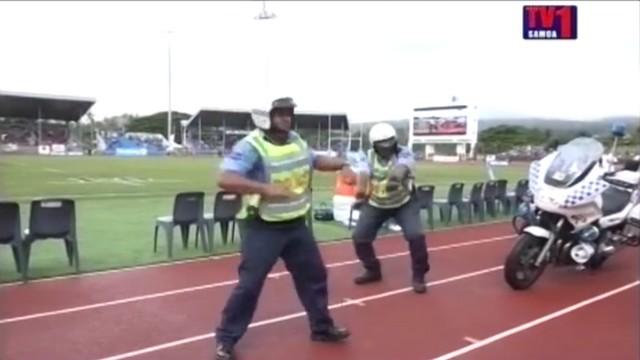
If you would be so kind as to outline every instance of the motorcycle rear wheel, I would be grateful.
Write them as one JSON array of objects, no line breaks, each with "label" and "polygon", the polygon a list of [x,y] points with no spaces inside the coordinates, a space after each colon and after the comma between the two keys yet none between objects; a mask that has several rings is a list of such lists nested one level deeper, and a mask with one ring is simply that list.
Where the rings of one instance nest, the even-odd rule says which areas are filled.
[{"label": "motorcycle rear wheel", "polygon": [[540,266],[536,266],[535,262],[538,256],[544,247],[547,239],[536,237],[527,233],[523,233],[519,236],[515,245],[507,257],[504,268],[504,278],[511,288],[515,290],[525,290],[531,287],[537,280],[544,271],[547,265],[547,260],[543,261]]}]

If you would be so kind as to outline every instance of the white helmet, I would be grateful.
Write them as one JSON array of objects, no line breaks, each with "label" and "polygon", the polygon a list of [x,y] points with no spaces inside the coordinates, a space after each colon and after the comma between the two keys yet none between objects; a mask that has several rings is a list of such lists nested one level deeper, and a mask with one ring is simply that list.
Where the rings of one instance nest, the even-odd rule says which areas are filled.
[{"label": "white helmet", "polygon": [[265,130],[269,130],[271,127],[271,113],[274,109],[281,108],[286,108],[291,110],[295,109],[296,105],[292,98],[288,97],[280,98],[273,100],[268,111],[263,110],[259,109],[254,109],[251,111],[251,115],[254,125],[259,128]]},{"label": "white helmet", "polygon": [[369,141],[372,146],[376,142],[398,138],[394,127],[387,123],[377,123],[370,129],[369,134]]}]

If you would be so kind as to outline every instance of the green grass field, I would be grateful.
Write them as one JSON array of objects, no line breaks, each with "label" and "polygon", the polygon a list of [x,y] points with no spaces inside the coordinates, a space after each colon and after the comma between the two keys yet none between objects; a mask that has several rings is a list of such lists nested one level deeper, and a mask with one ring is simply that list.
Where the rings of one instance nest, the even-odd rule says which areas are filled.
[{"label": "green grass field", "polygon": [[[32,199],[42,197],[68,197],[76,200],[77,222],[82,272],[167,261],[167,257],[163,234],[159,235],[159,251],[154,255],[152,244],[155,217],[171,214],[174,195],[182,191],[203,191],[207,193],[205,211],[212,211],[219,159],[210,157],[191,158],[185,157],[132,158],[90,157],[0,156],[0,198],[18,201],[21,207],[23,229],[28,225],[29,203]],[[436,184],[437,197],[445,196],[450,184],[456,180],[467,183],[466,194],[473,182],[487,180],[487,174],[483,164],[442,164],[424,163],[419,166],[417,176],[418,184]],[[41,241],[33,245],[30,272],[31,277],[43,277],[73,273],[73,268],[68,266],[62,241]],[[316,222],[314,229],[319,242],[347,238],[351,233],[341,224]],[[314,202],[331,200],[335,179],[335,174],[319,174],[314,177]],[[10,248],[0,245],[0,283],[19,279],[13,264]],[[509,190],[526,174],[526,167],[521,165],[495,169],[496,176],[510,180]],[[193,246],[194,231],[192,229],[189,249],[184,250],[179,241],[174,242],[174,260],[208,255]],[[220,228],[216,228],[216,254],[236,251],[236,245],[221,246]],[[179,239],[179,232],[177,228],[173,239]]]}]

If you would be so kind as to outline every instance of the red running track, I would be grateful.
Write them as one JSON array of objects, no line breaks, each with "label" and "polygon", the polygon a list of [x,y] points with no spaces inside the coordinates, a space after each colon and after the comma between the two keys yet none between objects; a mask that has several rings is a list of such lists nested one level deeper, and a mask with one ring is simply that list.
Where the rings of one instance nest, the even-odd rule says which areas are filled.
[{"label": "red running track", "polygon": [[[383,259],[384,282],[357,288],[351,280],[361,269],[348,242],[322,246],[323,257],[329,267],[330,301],[336,321],[349,327],[353,335],[345,344],[332,345],[311,343],[308,339],[308,325],[289,278],[279,264],[266,284],[252,327],[238,345],[239,359],[414,359],[451,358],[486,359],[509,358],[532,359],[596,358],[637,359],[640,349],[638,317],[638,252],[627,248],[609,260],[599,272],[591,273],[549,268],[533,288],[525,292],[514,292],[504,283],[500,266],[513,243],[509,224],[492,224],[428,233],[433,271],[428,275],[431,283],[429,294],[417,295],[409,291],[409,261],[405,242],[396,236],[378,241],[375,248]],[[0,287],[0,359],[178,359],[211,359],[213,355],[213,330],[219,319],[221,309],[234,284],[238,256],[220,259]]]}]

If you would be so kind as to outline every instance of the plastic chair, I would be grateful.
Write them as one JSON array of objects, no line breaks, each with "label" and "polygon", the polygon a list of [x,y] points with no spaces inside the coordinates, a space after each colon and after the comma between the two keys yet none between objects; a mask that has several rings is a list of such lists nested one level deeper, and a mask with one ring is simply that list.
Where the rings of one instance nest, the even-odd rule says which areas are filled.
[{"label": "plastic chair", "polygon": [[477,217],[481,222],[484,221],[485,216],[485,205],[483,199],[482,193],[485,184],[483,182],[479,182],[473,184],[471,191],[468,198],[464,200],[467,209],[468,217],[468,222],[473,224],[473,219]]},{"label": "plastic chair", "polygon": [[486,212],[489,216],[493,217],[497,217],[496,203],[497,185],[496,181],[491,180],[486,182],[484,187],[483,198],[485,205]]},{"label": "plastic chair", "polygon": [[360,199],[362,200],[358,200],[352,204],[350,211],[349,218],[348,229],[351,230],[353,226],[353,214],[354,210],[360,210],[364,204],[366,200]]},{"label": "plastic chair", "polygon": [[48,239],[63,239],[68,260],[70,266],[74,264],[76,273],[78,273],[80,265],[78,243],[76,228],[75,204],[74,200],[68,199],[58,199],[57,198],[36,200],[31,202],[31,207],[29,227],[25,232],[25,236],[23,241],[25,253],[25,277],[28,277],[28,270],[32,244],[37,241]]},{"label": "plastic chair", "polygon": [[[168,254],[169,258],[173,258],[173,230],[175,226],[180,226],[183,244],[183,248],[187,248],[189,232],[189,228],[192,224],[196,226],[196,245],[200,234],[204,237],[204,231],[206,231],[206,222],[204,218],[204,192],[183,192],[176,195],[174,201],[172,216],[163,216],[156,219],[154,234],[154,253],[157,252],[157,244],[158,230],[161,226],[165,232],[168,249]],[[205,241],[203,241],[203,249],[207,251],[208,247]]]},{"label": "plastic chair", "polygon": [[24,282],[26,281],[25,262],[25,257],[23,243],[21,233],[21,224],[19,204],[15,202],[0,202],[0,245],[7,245],[11,247],[16,268],[17,271],[21,273]]},{"label": "plastic chair", "polygon": [[520,179],[517,183],[514,192],[507,194],[511,202],[512,206],[513,214],[517,213],[519,207],[525,200],[527,193],[529,185],[529,179]]},{"label": "plastic chair", "polygon": [[235,237],[236,217],[242,206],[242,198],[240,194],[226,191],[219,191],[215,196],[213,212],[205,214],[204,218],[207,226],[208,238],[210,249],[213,249],[214,237],[214,230],[216,222],[220,224],[223,240],[223,244],[226,244],[228,240],[227,236],[228,234],[229,223],[231,223],[231,241],[233,244]]},{"label": "plastic chair", "polygon": [[431,229],[434,229],[434,201],[435,185],[421,185],[416,188],[416,194],[418,203],[419,201],[421,211],[426,209],[428,216],[428,222]]},{"label": "plastic chair", "polygon": [[464,214],[466,214],[466,206],[463,200],[464,183],[456,182],[451,185],[449,191],[447,199],[439,199],[434,202],[439,208],[440,218],[442,222],[449,224],[451,220],[453,209],[455,207],[458,214],[458,218],[460,223],[464,223]]},{"label": "plastic chair", "polygon": [[506,215],[509,214],[511,206],[511,201],[507,193],[507,189],[508,181],[505,179],[501,179],[496,181],[497,188],[496,189],[496,200],[498,204],[500,204],[502,212]]}]

